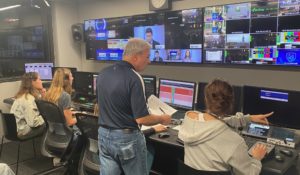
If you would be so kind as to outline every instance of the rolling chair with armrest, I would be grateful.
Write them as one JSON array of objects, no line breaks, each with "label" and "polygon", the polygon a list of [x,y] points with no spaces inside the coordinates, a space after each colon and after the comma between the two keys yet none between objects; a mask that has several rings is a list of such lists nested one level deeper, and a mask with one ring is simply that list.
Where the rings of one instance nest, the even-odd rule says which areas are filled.
[{"label": "rolling chair with armrest", "polygon": [[[66,173],[72,174],[76,173],[76,160],[78,152],[80,152],[83,142],[82,137],[80,132],[73,129],[66,124],[65,118],[63,113],[56,104],[47,101],[41,100],[36,100],[36,103],[39,110],[47,125],[47,129],[46,133],[42,142],[42,152],[41,150],[42,155],[49,157],[56,157],[60,158],[60,162],[67,167]],[[57,168],[52,170],[55,171],[61,167]]]},{"label": "rolling chair with armrest", "polygon": [[[3,119],[3,123],[4,137],[9,140],[18,142],[17,160],[16,165],[16,175],[18,174],[19,157],[20,153],[20,146],[21,142],[26,142],[24,141],[32,140],[33,148],[34,158],[36,157],[35,146],[34,138],[40,137],[42,134],[42,133],[35,135],[34,135],[31,137],[25,138],[23,139],[18,137],[17,130],[16,119],[14,114],[10,113],[2,113],[0,110],[0,114]],[[0,155],[2,154],[3,146],[3,136],[2,139],[1,147],[0,151]]]},{"label": "rolling chair with armrest", "polygon": [[78,174],[80,175],[95,174],[99,175],[100,171],[99,151],[98,148],[98,127],[99,127],[98,123],[98,119],[97,117],[82,113],[76,113],[77,123],[77,125],[81,131],[87,142],[81,156],[78,168]]},{"label": "rolling chair with armrest", "polygon": [[231,172],[229,171],[211,171],[197,170],[185,164],[184,163],[183,161],[178,159],[178,175],[231,175]]}]

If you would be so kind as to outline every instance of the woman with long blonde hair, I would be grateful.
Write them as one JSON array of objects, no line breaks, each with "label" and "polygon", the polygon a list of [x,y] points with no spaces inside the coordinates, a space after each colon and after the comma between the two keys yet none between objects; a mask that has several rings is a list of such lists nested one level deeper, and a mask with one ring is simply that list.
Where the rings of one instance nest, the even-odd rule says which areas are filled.
[{"label": "woman with long blonde hair", "polygon": [[55,71],[55,72],[51,85],[44,97],[44,100],[54,103],[60,108],[64,115],[68,126],[72,126],[72,125],[76,124],[77,120],[73,116],[71,109],[72,105],[71,99],[72,87],[73,78],[72,74],[70,70],[66,68],[60,68]]}]

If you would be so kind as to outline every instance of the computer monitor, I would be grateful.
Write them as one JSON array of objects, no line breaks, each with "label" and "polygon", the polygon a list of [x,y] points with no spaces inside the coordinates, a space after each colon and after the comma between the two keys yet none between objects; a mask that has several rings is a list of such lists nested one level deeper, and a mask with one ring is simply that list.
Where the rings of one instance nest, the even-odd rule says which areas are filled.
[{"label": "computer monitor", "polygon": [[[240,112],[242,111],[243,93],[242,94],[243,88],[241,86],[237,86],[235,85],[231,87],[233,87],[234,95],[234,104],[232,113],[228,115],[235,114],[236,112]],[[209,83],[203,82],[199,82],[198,85],[198,91],[197,102],[196,109],[202,111],[204,111],[206,109],[205,104],[205,97],[204,92],[205,86]]]},{"label": "computer monitor", "polygon": [[156,76],[146,75],[142,75],[143,80],[145,87],[145,95],[147,100],[149,96],[153,94],[154,95],[156,95]]},{"label": "computer monitor", "polygon": [[94,79],[94,73],[90,72],[86,72],[76,71],[73,76],[74,78],[74,83],[73,81],[75,92],[78,93],[88,95],[94,95],[93,83]]},{"label": "computer monitor", "polygon": [[52,80],[52,71],[53,63],[25,63],[25,70],[26,74],[28,72],[37,72],[39,75],[41,80]]},{"label": "computer monitor", "polygon": [[244,96],[243,105],[243,112],[246,114],[263,114],[268,113],[274,111],[274,114],[268,118],[271,125],[273,125],[290,128],[296,129],[300,129],[300,123],[299,116],[300,110],[299,106],[300,100],[300,91],[282,90],[269,88],[259,87],[248,86],[244,86],[243,91],[243,98]]},{"label": "computer monitor", "polygon": [[196,83],[194,82],[181,81],[177,80],[164,79],[160,78],[159,81],[159,86],[158,95],[161,100],[174,107],[177,107],[186,110],[190,110],[194,109],[194,103],[195,95]]}]

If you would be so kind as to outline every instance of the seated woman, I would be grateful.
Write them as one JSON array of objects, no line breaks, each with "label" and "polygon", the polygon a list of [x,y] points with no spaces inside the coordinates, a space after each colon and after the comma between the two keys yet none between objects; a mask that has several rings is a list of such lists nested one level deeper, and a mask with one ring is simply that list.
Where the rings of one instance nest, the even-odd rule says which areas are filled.
[{"label": "seated woman", "polygon": [[195,169],[209,171],[230,171],[236,175],[258,175],[261,170],[261,159],[266,155],[266,147],[263,145],[257,145],[253,150],[251,158],[248,154],[248,148],[243,138],[231,129],[231,127],[239,128],[237,127],[244,126],[251,121],[265,124],[269,124],[266,118],[273,114],[273,113],[262,115],[249,115],[243,116],[242,112],[234,116],[226,118],[228,113],[229,115],[233,107],[233,89],[227,82],[217,79],[215,79],[205,87],[205,102],[207,108],[205,113],[202,113],[194,111],[187,112],[180,130],[179,133],[179,138],[183,140],[185,152],[184,161],[185,164]]},{"label": "seated woman", "polygon": [[70,126],[75,125],[77,122],[76,118],[73,115],[72,110],[71,112],[72,104],[71,100],[72,86],[73,78],[72,74],[70,70],[66,68],[60,68],[55,71],[52,81],[51,85],[44,97],[44,100],[57,104],[63,113],[64,114],[67,125]]},{"label": "seated woman", "polygon": [[38,110],[36,104],[34,100],[40,98],[44,90],[42,84],[40,77],[37,72],[30,72],[26,73],[22,76],[20,88],[18,92],[15,96],[16,99],[13,104],[11,108],[10,113],[14,114],[16,118],[16,123],[17,127],[18,137],[24,139],[39,135],[45,130],[45,126],[44,121]]}]

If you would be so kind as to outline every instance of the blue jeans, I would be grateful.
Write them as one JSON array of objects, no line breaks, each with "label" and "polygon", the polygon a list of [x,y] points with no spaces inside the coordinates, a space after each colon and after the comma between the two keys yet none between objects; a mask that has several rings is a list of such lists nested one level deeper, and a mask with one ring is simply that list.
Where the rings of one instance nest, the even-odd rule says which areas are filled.
[{"label": "blue jeans", "polygon": [[101,127],[99,127],[98,134],[98,140],[100,155],[100,175],[120,175],[123,169],[125,175],[147,175],[147,152],[145,140],[143,133],[142,134],[140,130],[136,130],[130,133],[125,133],[121,130],[112,130]]}]

